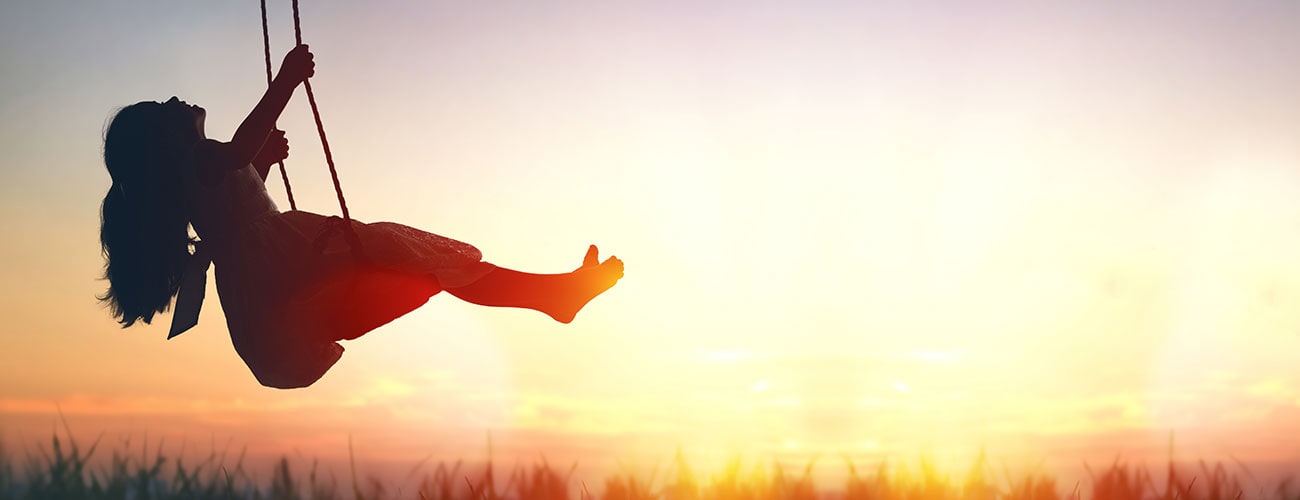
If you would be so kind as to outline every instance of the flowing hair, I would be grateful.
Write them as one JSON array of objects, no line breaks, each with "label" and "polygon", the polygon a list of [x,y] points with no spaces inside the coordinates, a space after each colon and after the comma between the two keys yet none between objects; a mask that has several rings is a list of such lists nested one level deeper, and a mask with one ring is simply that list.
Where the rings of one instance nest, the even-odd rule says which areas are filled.
[{"label": "flowing hair", "polygon": [[177,291],[189,257],[192,243],[182,181],[183,173],[191,148],[200,138],[192,117],[157,102],[142,102],[123,108],[113,117],[104,137],[104,161],[113,181],[102,203],[100,237],[105,264],[104,278],[109,281],[109,289],[98,299],[107,305],[115,319],[126,329],[141,320],[148,325],[155,314],[166,311]]}]

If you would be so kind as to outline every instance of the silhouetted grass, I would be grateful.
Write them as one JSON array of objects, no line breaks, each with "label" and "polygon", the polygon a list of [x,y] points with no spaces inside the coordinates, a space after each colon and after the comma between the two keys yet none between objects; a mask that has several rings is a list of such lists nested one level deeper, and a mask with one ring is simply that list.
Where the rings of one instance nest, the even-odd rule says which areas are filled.
[{"label": "silhouetted grass", "polygon": [[864,474],[850,459],[843,460],[849,476],[840,488],[819,489],[813,480],[813,461],[793,473],[778,464],[744,467],[739,459],[730,462],[719,472],[702,478],[679,452],[661,482],[658,466],[647,477],[627,472],[609,475],[598,493],[572,478],[578,464],[557,468],[543,459],[531,465],[516,465],[502,477],[490,459],[480,466],[468,466],[462,461],[439,463],[420,478],[414,490],[404,491],[376,480],[357,481],[354,467],[350,492],[340,488],[336,477],[322,478],[315,461],[304,476],[283,458],[274,465],[269,482],[258,482],[244,470],[244,452],[233,458],[214,451],[204,460],[191,464],[163,455],[161,442],[151,455],[146,441],[135,454],[129,449],[114,451],[105,465],[89,466],[101,440],[83,449],[74,440],[53,435],[49,447],[27,455],[20,467],[0,442],[0,499],[227,500],[333,500],[337,499],[512,500],[801,500],[824,499],[861,500],[1074,500],[1211,500],[1262,499],[1300,500],[1289,479],[1271,488],[1262,487],[1245,466],[1240,467],[1248,482],[1222,465],[1199,462],[1196,467],[1178,469],[1172,464],[1162,473],[1116,461],[1098,471],[1085,464],[1089,482],[1060,488],[1053,477],[1032,474],[1016,478],[1006,471],[997,479],[982,454],[964,478],[955,480],[924,460],[915,469],[882,462]]}]

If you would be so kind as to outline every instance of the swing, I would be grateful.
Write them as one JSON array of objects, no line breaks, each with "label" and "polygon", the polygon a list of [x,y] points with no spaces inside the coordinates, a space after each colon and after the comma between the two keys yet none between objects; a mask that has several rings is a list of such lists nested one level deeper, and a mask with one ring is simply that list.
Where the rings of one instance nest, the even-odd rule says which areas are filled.
[{"label": "swing", "polygon": [[[271,328],[315,332],[335,340],[351,340],[410,312],[426,303],[431,296],[441,291],[441,285],[431,276],[416,276],[382,269],[370,264],[353,225],[310,82],[303,82],[340,208],[341,217],[333,217],[314,239],[312,247],[322,254],[335,232],[340,232],[347,243],[354,262],[354,268],[342,270],[303,286],[299,292],[312,292],[287,298],[282,306],[281,323]],[[206,273],[212,261],[197,246],[176,299],[175,312],[168,339],[174,338],[197,324],[199,310],[205,294]],[[273,81],[266,0],[260,0],[267,86]],[[291,209],[298,210],[283,160],[277,162]],[[295,40],[297,45],[303,45],[298,0],[292,0]]]},{"label": "swing", "polygon": [[[359,263],[365,261],[360,241],[352,227],[350,215],[319,112],[310,81],[304,81],[303,84],[322,145],[326,161],[340,207],[342,231],[354,256]],[[273,79],[266,0],[260,0],[266,79],[269,88]],[[291,210],[297,210],[285,164],[282,159],[278,164],[289,202]],[[298,0],[292,0],[293,19],[296,45],[303,44]],[[328,238],[328,231],[321,235],[321,238]]]},{"label": "swing", "polygon": [[[318,234],[315,244],[318,251],[323,250],[336,227],[340,228],[358,268],[347,273],[344,280],[338,276],[324,277],[320,283],[305,287],[316,292],[310,296],[291,299],[287,305],[285,318],[322,317],[321,311],[329,309],[332,315],[319,326],[348,333],[339,339],[351,340],[423,305],[439,288],[433,279],[412,276],[376,269],[370,266],[353,225],[314,95],[310,81],[304,81],[303,86],[309,103],[340,208],[341,218]],[[268,88],[273,79],[266,0],[260,0],[265,66]],[[303,45],[300,16],[299,0],[291,0],[296,45]],[[284,161],[279,161],[279,168],[292,211],[297,209]],[[341,304],[346,310],[336,310]]]}]

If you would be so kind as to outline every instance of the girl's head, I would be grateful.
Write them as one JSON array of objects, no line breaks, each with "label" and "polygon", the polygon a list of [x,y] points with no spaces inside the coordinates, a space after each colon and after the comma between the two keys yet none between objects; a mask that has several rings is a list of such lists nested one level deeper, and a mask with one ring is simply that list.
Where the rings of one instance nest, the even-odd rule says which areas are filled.
[{"label": "girl's head", "polygon": [[109,289],[100,299],[108,304],[113,314],[125,328],[140,320],[149,323],[154,314],[166,310],[177,290],[189,253],[190,238],[182,184],[185,166],[192,147],[203,138],[204,110],[173,97],[165,102],[142,102],[122,108],[111,120],[104,138],[104,162],[114,182],[103,200],[101,215],[101,246],[106,259],[105,278],[110,281]]}]

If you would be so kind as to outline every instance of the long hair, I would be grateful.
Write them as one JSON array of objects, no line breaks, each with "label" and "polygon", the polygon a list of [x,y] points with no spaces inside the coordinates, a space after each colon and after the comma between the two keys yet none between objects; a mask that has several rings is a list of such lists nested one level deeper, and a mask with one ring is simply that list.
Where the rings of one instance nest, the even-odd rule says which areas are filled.
[{"label": "long hair", "polygon": [[200,139],[193,117],[156,102],[141,102],[123,108],[113,117],[104,137],[104,162],[114,182],[102,203],[100,237],[105,263],[104,278],[109,281],[109,289],[98,299],[108,305],[114,318],[126,328],[141,320],[148,325],[156,313],[165,311],[176,294],[190,253],[189,218],[185,204],[183,184],[185,164],[194,143]]}]

